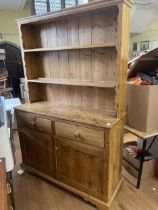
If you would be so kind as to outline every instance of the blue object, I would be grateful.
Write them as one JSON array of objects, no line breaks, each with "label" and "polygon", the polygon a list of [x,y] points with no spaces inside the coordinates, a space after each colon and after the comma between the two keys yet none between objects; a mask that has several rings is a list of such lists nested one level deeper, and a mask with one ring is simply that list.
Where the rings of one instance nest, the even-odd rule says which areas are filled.
[{"label": "blue object", "polygon": [[0,127],[4,126],[5,121],[4,123],[5,120],[4,117],[4,110],[5,112],[4,107],[4,97],[0,97]]},{"label": "blue object", "polygon": [[21,102],[19,98],[12,98],[8,99],[5,99],[5,103],[6,111],[10,111],[16,107],[17,106],[21,105]]}]

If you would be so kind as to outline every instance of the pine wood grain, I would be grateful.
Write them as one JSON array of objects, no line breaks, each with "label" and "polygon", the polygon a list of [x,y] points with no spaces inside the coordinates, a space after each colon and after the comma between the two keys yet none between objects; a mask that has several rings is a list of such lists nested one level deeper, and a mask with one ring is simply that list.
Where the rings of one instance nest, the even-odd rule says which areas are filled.
[{"label": "pine wood grain", "polygon": [[47,119],[59,118],[60,119],[67,120],[78,123],[84,123],[88,125],[96,126],[105,128],[109,128],[119,121],[120,120],[116,118],[109,115],[109,113],[102,112],[100,113],[96,111],[86,111],[88,110],[82,111],[77,108],[72,109],[72,107],[66,106],[53,106],[52,103],[46,102],[37,102],[35,103],[29,104],[29,103],[21,105],[23,106],[16,107],[17,112],[20,111],[21,111],[24,113],[28,113],[28,112],[42,117],[42,116]]},{"label": "pine wood grain", "polygon": [[[32,37],[29,41],[21,40],[25,65],[24,65],[28,91],[29,103],[16,108],[17,113],[33,115],[38,119],[42,118],[33,129],[28,121],[17,119],[18,124],[23,162],[22,167],[26,170],[36,174],[82,197],[86,200],[96,205],[99,210],[109,210],[114,199],[122,182],[121,174],[122,156],[121,152],[123,135],[122,135],[124,119],[124,114],[127,54],[129,13],[130,0],[105,0],[95,2],[49,14],[25,19],[18,22],[20,28],[26,26],[26,30],[22,30],[22,39],[28,39],[33,35],[35,40],[31,48]],[[44,121],[50,123],[52,131],[45,129]]]},{"label": "pine wood grain", "polygon": [[[97,208],[89,203],[84,201],[83,199],[76,195],[56,185],[42,179],[37,176],[27,173],[21,176],[19,176],[16,172],[19,168],[19,164],[21,160],[20,148],[17,131],[14,134],[14,142],[16,146],[16,160],[17,164],[14,170],[13,175],[14,184],[15,200],[16,210],[26,210],[31,209],[46,210],[44,209],[51,210],[68,210],[72,209],[79,210],[97,210]],[[140,190],[138,190],[125,179],[117,197],[112,204],[111,210],[154,210],[158,210],[158,202],[157,204],[158,196],[158,192],[151,189],[154,187],[157,189],[158,177],[152,177],[142,181]]]}]

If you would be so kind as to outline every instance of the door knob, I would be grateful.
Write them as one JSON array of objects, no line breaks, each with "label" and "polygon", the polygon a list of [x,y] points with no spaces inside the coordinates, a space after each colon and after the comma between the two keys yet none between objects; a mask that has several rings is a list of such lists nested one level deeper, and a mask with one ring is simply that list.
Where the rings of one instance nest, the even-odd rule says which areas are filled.
[{"label": "door knob", "polygon": [[76,138],[80,138],[80,134],[77,130],[74,134],[75,139]]},{"label": "door knob", "polygon": [[36,118],[35,118],[31,121],[31,125],[34,126],[36,125]]}]

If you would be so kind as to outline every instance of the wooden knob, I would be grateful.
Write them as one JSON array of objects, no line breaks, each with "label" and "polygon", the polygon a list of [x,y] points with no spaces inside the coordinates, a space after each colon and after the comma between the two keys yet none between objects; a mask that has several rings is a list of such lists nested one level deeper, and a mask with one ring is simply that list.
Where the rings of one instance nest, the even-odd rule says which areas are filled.
[{"label": "wooden knob", "polygon": [[31,121],[31,125],[35,126],[36,124],[36,119],[35,118]]},{"label": "wooden knob", "polygon": [[77,130],[74,134],[75,139],[76,138],[80,138],[80,134]]},{"label": "wooden knob", "polygon": [[57,152],[59,148],[57,147],[55,147],[55,149]]}]

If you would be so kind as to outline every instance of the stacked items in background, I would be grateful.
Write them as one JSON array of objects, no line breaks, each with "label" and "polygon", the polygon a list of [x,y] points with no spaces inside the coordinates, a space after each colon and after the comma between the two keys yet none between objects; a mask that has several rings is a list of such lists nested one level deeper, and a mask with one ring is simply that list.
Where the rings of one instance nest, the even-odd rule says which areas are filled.
[{"label": "stacked items in background", "polygon": [[[140,167],[140,159],[142,152],[142,146],[143,142],[141,138],[139,138],[132,134],[125,131],[124,138],[124,142],[123,155],[124,159],[123,164],[124,168],[134,177],[138,178],[138,170]],[[157,165],[158,161],[157,156],[157,152],[155,148],[156,148],[158,144],[156,140],[153,145],[153,138],[148,138],[147,142],[145,155],[142,174],[142,179],[145,179],[154,176],[158,175]],[[128,180],[131,182],[134,184],[132,180]],[[124,170],[124,175],[126,175],[126,173]]]},{"label": "stacked items in background", "polygon": [[12,92],[11,94],[12,89],[13,88],[9,87],[8,74],[6,67],[5,60],[6,56],[5,58],[5,53],[4,49],[0,49],[0,96],[5,96],[3,97],[8,98],[12,97]]},{"label": "stacked items in background", "polygon": [[129,62],[128,72],[127,95],[127,104],[126,102],[127,108],[127,125],[130,127],[143,132],[153,132],[158,130],[158,113],[157,109],[158,105],[158,48],[154,49],[141,56],[136,59]]},{"label": "stacked items in background", "polygon": [[150,72],[150,71],[146,73],[140,73],[142,72],[137,73],[135,77],[129,78],[128,83],[132,84],[141,85],[158,85],[158,68],[154,68],[156,69],[154,70]]}]

